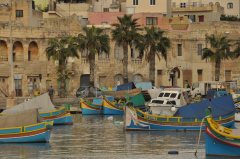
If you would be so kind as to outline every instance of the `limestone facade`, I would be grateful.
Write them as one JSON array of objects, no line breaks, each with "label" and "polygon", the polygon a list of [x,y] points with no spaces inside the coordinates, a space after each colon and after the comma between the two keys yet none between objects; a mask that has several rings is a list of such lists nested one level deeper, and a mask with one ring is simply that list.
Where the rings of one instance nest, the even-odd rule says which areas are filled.
[{"label": "limestone facade", "polygon": [[[182,87],[184,79],[188,79],[190,84],[199,81],[210,81],[214,80],[214,64],[206,60],[201,60],[201,49],[209,46],[206,40],[206,36],[213,34],[217,35],[221,34],[226,35],[231,39],[235,41],[239,39],[240,35],[240,22],[212,22],[208,24],[189,24],[189,21],[178,17],[166,18],[162,16],[158,16],[161,26],[166,31],[165,35],[171,40],[171,47],[168,51],[168,56],[167,61],[156,58],[156,67],[155,82],[157,86],[162,85],[169,86],[173,85]],[[43,20],[40,27],[30,27],[21,21],[12,22],[13,58],[13,77],[14,81],[13,86],[18,96],[28,96],[28,81],[36,81],[39,90],[43,93],[52,85],[58,95],[58,85],[56,71],[57,62],[47,59],[45,50],[48,46],[48,40],[52,38],[58,38],[69,35],[76,36],[82,32],[82,26],[77,16],[72,16],[63,18],[48,18]],[[94,81],[96,86],[104,85],[112,87],[116,85],[119,76],[122,84],[123,64],[123,50],[121,45],[111,40],[110,45],[110,51],[109,55],[102,53],[96,56],[96,64]],[[10,33],[9,24],[3,20],[0,26],[0,80],[1,96],[9,95],[12,88],[11,78],[12,79],[10,68],[11,68]],[[80,58],[68,59],[68,66],[71,71],[71,76],[67,83],[67,96],[73,96],[76,94],[76,90],[80,87],[81,77],[89,74],[89,64],[85,52],[79,52]],[[128,64],[129,81],[139,82],[149,80],[149,64],[144,57],[139,57],[139,51],[135,49],[133,44],[128,53],[129,59]],[[222,62],[220,80],[236,80],[240,83],[240,73],[239,69],[240,65],[239,59],[233,60],[226,60]],[[146,19],[146,13],[134,15],[140,19],[139,24],[143,25]],[[111,31],[111,27],[105,29],[105,33],[110,35]],[[42,76],[41,83],[39,77],[40,73]],[[95,24],[95,20],[90,24]]]}]

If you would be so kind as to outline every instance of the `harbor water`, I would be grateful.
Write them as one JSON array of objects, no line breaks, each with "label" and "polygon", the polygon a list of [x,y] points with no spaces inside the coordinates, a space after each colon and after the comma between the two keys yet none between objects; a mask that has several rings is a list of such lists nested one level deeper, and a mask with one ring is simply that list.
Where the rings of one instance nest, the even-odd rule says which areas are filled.
[{"label": "harbor water", "polygon": [[[202,133],[198,150],[197,157],[195,155],[199,133],[198,131],[194,132],[177,132],[153,131],[155,132],[147,131],[124,131],[124,124],[117,122],[119,124],[113,124],[114,121],[123,121],[123,116],[84,115],[80,114],[73,114],[72,116],[74,124],[71,126],[67,125],[61,126],[53,126],[51,137],[49,143],[7,144],[0,144],[0,157],[1,159],[36,158],[40,159],[51,158],[60,158],[64,159],[69,158],[107,158],[116,159],[129,158],[133,159],[142,158],[152,158],[150,159],[159,158],[184,159],[205,158],[205,135],[203,130]],[[169,151],[178,151],[178,154],[168,154]]]}]

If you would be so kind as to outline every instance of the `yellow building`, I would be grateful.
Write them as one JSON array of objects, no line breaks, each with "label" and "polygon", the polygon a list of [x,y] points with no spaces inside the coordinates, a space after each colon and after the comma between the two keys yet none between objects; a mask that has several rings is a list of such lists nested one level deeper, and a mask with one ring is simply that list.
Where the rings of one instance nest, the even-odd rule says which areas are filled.
[{"label": "yellow building", "polygon": [[174,6],[182,8],[187,8],[191,6],[196,7],[204,6],[209,4],[212,5],[218,5],[224,8],[224,13],[227,15],[233,15],[239,17],[240,17],[240,1],[238,0],[211,0],[207,1],[199,0],[172,0],[172,6]]}]

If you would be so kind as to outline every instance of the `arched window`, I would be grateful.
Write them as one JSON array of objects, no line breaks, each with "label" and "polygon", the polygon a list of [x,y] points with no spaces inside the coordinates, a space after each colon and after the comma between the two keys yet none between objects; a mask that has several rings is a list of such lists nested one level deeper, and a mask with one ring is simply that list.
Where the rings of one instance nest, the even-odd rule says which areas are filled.
[{"label": "arched window", "polygon": [[220,4],[221,3],[217,2],[214,4],[220,6]]},{"label": "arched window", "polygon": [[227,6],[227,8],[233,8],[233,3],[228,3]]},{"label": "arched window", "polygon": [[213,5],[213,3],[211,2],[209,2],[209,5]]}]

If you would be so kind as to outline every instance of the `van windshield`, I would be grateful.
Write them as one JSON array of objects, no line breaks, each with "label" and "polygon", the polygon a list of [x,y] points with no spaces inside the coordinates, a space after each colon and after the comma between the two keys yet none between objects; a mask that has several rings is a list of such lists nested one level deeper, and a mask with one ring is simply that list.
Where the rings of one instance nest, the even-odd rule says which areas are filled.
[{"label": "van windshield", "polygon": [[192,88],[193,91],[195,88],[199,88],[199,83],[193,83]]}]

